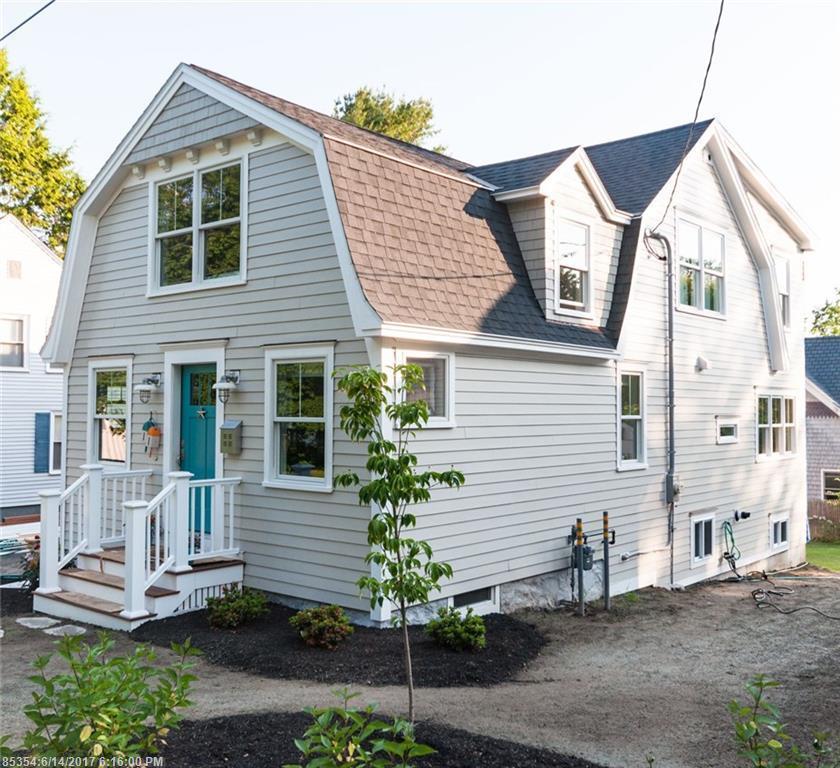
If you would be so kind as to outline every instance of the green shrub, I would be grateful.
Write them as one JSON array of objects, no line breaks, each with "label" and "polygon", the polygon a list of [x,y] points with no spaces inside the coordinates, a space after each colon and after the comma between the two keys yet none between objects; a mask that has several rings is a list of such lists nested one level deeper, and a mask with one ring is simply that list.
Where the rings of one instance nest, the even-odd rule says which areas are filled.
[{"label": "green shrub", "polygon": [[335,650],[341,642],[353,632],[353,628],[345,612],[339,605],[328,605],[309,608],[300,611],[289,619],[290,623],[298,632],[300,636],[308,646]]},{"label": "green shrub", "polygon": [[263,593],[246,587],[244,588],[235,585],[230,587],[224,587],[222,597],[211,597],[207,599],[208,620],[211,626],[219,628],[235,628],[268,613],[267,598]]},{"label": "green shrub", "polygon": [[[38,687],[33,693],[33,703],[24,707],[24,713],[34,725],[26,734],[21,749],[38,758],[98,758],[102,760],[132,758],[156,753],[172,728],[177,728],[182,718],[178,710],[191,705],[188,696],[191,683],[197,678],[188,672],[194,665],[186,659],[198,653],[187,640],[183,646],[172,645],[179,658],[173,665],[165,667],[152,666],[156,656],[148,646],[138,646],[128,655],[107,657],[115,642],[104,633],[100,633],[98,642],[90,647],[78,637],[64,637],[58,644],[58,653],[70,669],[50,677],[44,672],[53,655],[42,656],[32,664],[38,673],[29,678]],[[8,754],[7,739],[0,740],[1,751]]]},{"label": "green shrub", "polygon": [[834,751],[828,743],[829,737],[824,734],[815,734],[809,750],[805,751],[795,744],[781,719],[779,711],[766,697],[766,691],[781,684],[758,674],[745,686],[751,700],[746,706],[736,701],[730,702],[729,709],[734,721],[736,739],[740,747],[738,755],[746,759],[746,764],[755,768],[840,768],[840,759],[833,757]]},{"label": "green shrub", "polygon": [[283,768],[329,768],[333,766],[346,766],[354,768],[413,768],[412,760],[435,753],[434,748],[415,742],[413,726],[409,722],[398,719],[391,723],[375,718],[375,706],[369,706],[362,710],[347,707],[348,702],[358,695],[343,689],[333,693],[342,701],[341,706],[329,708],[306,708],[306,712],[312,716],[314,721],[301,739],[295,739],[295,744],[306,761],[302,764],[285,764]]},{"label": "green shrub", "polygon": [[458,608],[440,608],[437,613],[438,618],[430,620],[426,627],[426,633],[442,646],[457,651],[471,650],[476,651],[484,648],[486,644],[486,631],[483,619],[474,613],[472,608],[467,608],[466,613],[462,614]]}]

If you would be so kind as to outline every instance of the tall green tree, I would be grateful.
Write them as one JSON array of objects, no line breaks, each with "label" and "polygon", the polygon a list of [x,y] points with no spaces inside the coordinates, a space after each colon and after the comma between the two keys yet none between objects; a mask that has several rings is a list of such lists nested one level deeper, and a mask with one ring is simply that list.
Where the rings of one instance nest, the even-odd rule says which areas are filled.
[{"label": "tall green tree", "polygon": [[[384,90],[375,91],[369,87],[363,86],[354,92],[343,96],[335,101],[333,116],[343,121],[410,143],[422,146],[424,142],[440,132],[433,126],[434,110],[430,101],[424,98],[410,99],[398,98]],[[445,146],[434,146],[432,151],[445,152]]]},{"label": "tall green tree", "polygon": [[73,207],[85,189],[85,182],[74,169],[68,151],[52,147],[46,133],[46,120],[37,98],[31,91],[22,71],[12,71],[5,49],[0,49],[0,212],[13,214],[62,257],[67,244]]},{"label": "tall green tree", "polygon": [[812,317],[812,326],[811,331],[814,335],[825,336],[840,335],[840,287],[836,291],[834,299],[825,303],[821,308],[814,310]]}]

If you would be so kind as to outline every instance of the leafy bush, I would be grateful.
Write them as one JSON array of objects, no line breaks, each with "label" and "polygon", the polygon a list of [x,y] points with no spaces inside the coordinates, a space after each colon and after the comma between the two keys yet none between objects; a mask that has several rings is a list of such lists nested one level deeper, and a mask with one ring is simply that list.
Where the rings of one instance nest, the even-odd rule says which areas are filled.
[{"label": "leafy bush", "polygon": [[246,587],[241,588],[237,585],[223,588],[223,595],[219,597],[211,597],[207,599],[208,619],[211,626],[219,628],[235,628],[268,613],[267,598],[263,593]]},{"label": "leafy bush", "polygon": [[745,705],[733,700],[728,706],[734,721],[736,739],[740,746],[739,755],[747,760],[747,764],[756,768],[840,768],[840,759],[831,756],[835,754],[828,742],[828,735],[816,734],[808,751],[803,750],[793,742],[785,724],[781,722],[779,710],[766,699],[766,691],[781,684],[758,674],[746,686],[752,702]]},{"label": "leafy bush", "polygon": [[331,650],[335,650],[341,642],[353,632],[353,628],[345,612],[340,606],[334,605],[311,607],[300,611],[289,619],[290,623],[297,631],[307,646],[325,648]]},{"label": "leafy bush", "polygon": [[476,651],[484,648],[486,644],[486,631],[483,619],[474,613],[472,608],[467,608],[466,613],[462,614],[457,608],[439,608],[437,614],[438,618],[430,620],[426,627],[426,633],[440,645],[456,651],[462,651],[467,650]]},{"label": "leafy bush", "polygon": [[[188,696],[191,683],[197,678],[188,672],[194,665],[186,659],[198,653],[187,640],[183,646],[172,645],[179,658],[172,666],[154,667],[155,654],[146,646],[137,646],[130,655],[107,657],[115,642],[104,633],[100,633],[98,642],[92,646],[83,643],[79,637],[65,637],[58,644],[58,654],[70,669],[48,678],[45,671],[53,655],[42,656],[32,664],[38,673],[29,678],[39,687],[33,693],[33,703],[24,707],[24,713],[34,725],[25,736],[21,749],[38,758],[99,758],[103,760],[129,758],[156,753],[172,728],[177,728],[182,718],[178,710],[191,705]],[[7,738],[0,740],[0,747],[8,755]]]},{"label": "leafy bush", "polygon": [[33,542],[29,544],[26,552],[24,556],[24,564],[21,576],[22,586],[23,591],[29,594],[33,593],[39,587],[40,571],[40,537],[36,536]]},{"label": "leafy bush", "polygon": [[315,719],[301,739],[295,739],[295,744],[306,762],[302,764],[287,764],[282,768],[328,768],[332,766],[346,766],[354,768],[412,768],[414,759],[433,754],[436,750],[415,741],[413,727],[409,722],[398,719],[391,723],[375,718],[375,706],[370,705],[362,710],[347,707],[348,702],[359,695],[344,689],[333,692],[342,702],[341,706],[329,708],[308,708],[304,710]]}]

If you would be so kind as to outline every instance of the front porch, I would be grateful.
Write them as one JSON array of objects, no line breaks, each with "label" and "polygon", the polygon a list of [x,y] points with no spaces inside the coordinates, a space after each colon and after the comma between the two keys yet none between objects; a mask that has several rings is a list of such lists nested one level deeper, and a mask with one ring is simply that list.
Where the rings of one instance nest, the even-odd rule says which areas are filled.
[{"label": "front porch", "polygon": [[154,470],[107,472],[101,464],[82,465],[83,475],[65,490],[41,492],[40,553],[40,584],[34,595],[35,611],[108,628],[130,631],[145,622],[204,607],[208,597],[220,594],[223,586],[242,583],[244,564],[235,540],[236,492],[242,478],[216,478],[195,480],[190,472],[169,472],[161,491],[149,499],[147,492]]}]

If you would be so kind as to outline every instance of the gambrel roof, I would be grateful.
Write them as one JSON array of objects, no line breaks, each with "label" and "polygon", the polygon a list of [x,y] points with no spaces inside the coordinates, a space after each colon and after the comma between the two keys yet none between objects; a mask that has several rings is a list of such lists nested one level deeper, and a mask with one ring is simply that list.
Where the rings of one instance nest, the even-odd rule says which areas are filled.
[{"label": "gambrel roof", "polygon": [[[395,328],[413,327],[416,339],[431,331],[470,343],[600,357],[615,357],[633,274],[633,265],[643,229],[639,218],[674,173],[686,143],[687,125],[586,148],[576,147],[479,167],[351,125],[197,66],[179,66],[97,176],[76,209],[68,252],[70,267],[61,287],[59,321],[43,352],[56,361],[66,361],[74,339],[98,215],[129,172],[133,157],[145,157],[178,136],[157,135],[151,142],[145,132],[181,87],[195,88],[237,112],[228,125],[264,124],[315,155],[355,328],[359,335],[393,335]],[[542,193],[540,186],[562,168],[573,166],[581,171],[607,218],[625,226],[613,302],[606,328],[547,319],[534,294],[503,195],[522,185]],[[723,147],[726,137],[709,120],[694,127],[691,146],[712,136]],[[761,248],[760,237],[754,237],[750,247]],[[766,279],[772,289],[772,274],[767,270]]]}]

